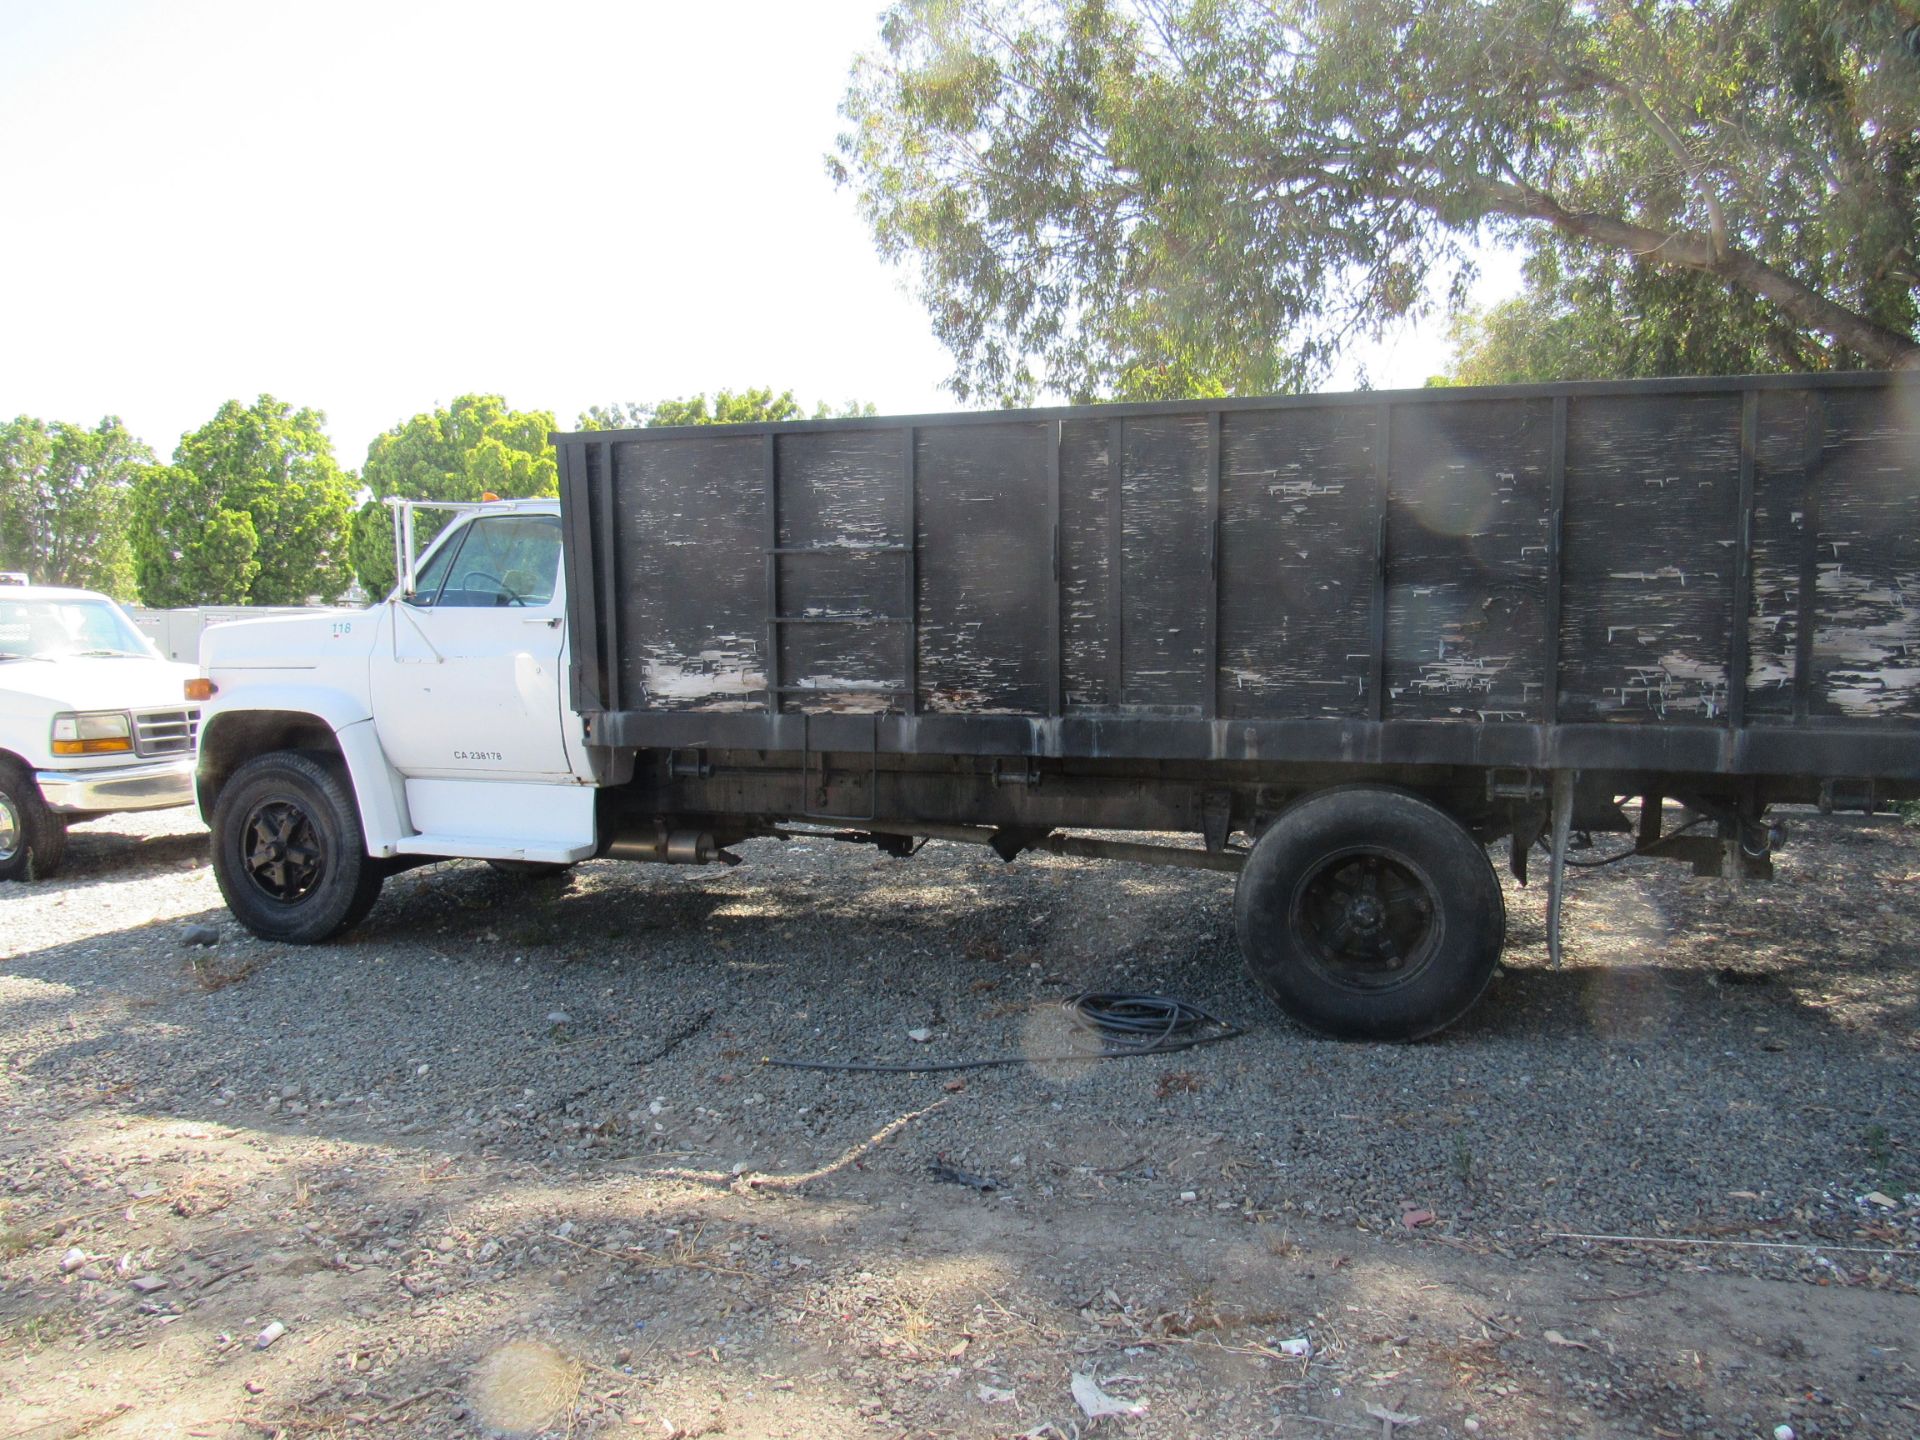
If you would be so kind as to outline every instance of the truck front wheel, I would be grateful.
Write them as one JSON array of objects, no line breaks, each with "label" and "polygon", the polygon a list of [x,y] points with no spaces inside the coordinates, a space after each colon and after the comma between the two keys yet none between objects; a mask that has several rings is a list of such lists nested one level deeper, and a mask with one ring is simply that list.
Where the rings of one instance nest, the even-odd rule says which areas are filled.
[{"label": "truck front wheel", "polygon": [[49,878],[58,869],[65,854],[67,833],[65,817],[49,811],[29,771],[9,761],[0,760],[0,881]]},{"label": "truck front wheel", "polygon": [[1485,851],[1454,819],[1413,794],[1385,788],[1357,787],[1320,791],[1286,810],[1259,839],[1241,873],[1236,892],[1236,926],[1250,975],[1295,1022],[1339,1039],[1414,1040],[1442,1030],[1470,1009],[1490,983],[1504,939],[1504,898]]},{"label": "truck front wheel", "polygon": [[250,931],[266,939],[296,943],[320,943],[350,929],[372,909],[384,878],[382,868],[367,855],[357,806],[337,770],[305,752],[279,752],[254,758],[235,771],[220,792],[212,819],[212,858],[217,881],[230,910]]}]

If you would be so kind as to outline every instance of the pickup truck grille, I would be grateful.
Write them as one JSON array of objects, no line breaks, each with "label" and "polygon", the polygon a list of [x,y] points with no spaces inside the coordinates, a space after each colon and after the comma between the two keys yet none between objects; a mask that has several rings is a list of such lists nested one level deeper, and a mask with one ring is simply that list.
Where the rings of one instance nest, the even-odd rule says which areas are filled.
[{"label": "pickup truck grille", "polygon": [[134,716],[134,737],[136,753],[142,756],[161,756],[192,753],[195,747],[200,718],[200,709],[191,707],[140,712]]}]

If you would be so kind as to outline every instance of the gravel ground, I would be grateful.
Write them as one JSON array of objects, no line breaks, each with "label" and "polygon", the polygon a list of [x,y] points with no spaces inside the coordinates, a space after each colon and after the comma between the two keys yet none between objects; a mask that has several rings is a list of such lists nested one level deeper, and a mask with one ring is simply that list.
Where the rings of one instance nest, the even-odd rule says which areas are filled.
[{"label": "gravel ground", "polygon": [[[1767,885],[1738,886],[1640,862],[1582,874],[1572,895],[1565,970],[1546,967],[1541,892],[1511,887],[1508,968],[1473,1015],[1434,1042],[1396,1048],[1322,1042],[1289,1027],[1239,973],[1226,877],[931,846],[908,862],[829,842],[751,843],[738,870],[586,864],[560,880],[518,880],[463,861],[407,873],[343,943],[305,950],[253,941],[221,909],[196,820],[176,811],[81,826],[59,880],[0,892],[0,1439],[80,1435],[1062,1435],[1090,1427],[1141,1436],[1391,1433],[1417,1413],[1422,1435],[1912,1435],[1920,1432],[1920,1167],[1918,835],[1806,825]],[[1251,1028],[1243,1038],[1169,1057],[1085,1061],[1058,1005],[1084,988],[1171,993]],[[769,1068],[764,1058],[939,1062],[1014,1053],[1046,1059],[963,1074],[863,1075]],[[1142,1414],[1090,1421],[1073,1376]],[[934,1165],[992,1182],[989,1191],[936,1180]]]}]

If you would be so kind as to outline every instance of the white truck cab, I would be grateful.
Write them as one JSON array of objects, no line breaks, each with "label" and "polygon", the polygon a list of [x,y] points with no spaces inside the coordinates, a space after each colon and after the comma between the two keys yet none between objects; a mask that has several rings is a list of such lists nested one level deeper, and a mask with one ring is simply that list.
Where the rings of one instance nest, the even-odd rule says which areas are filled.
[{"label": "white truck cab", "polygon": [[[318,940],[352,925],[371,907],[384,875],[425,859],[467,857],[518,867],[562,867],[596,851],[595,796],[580,717],[566,703],[568,644],[558,501],[534,500],[461,505],[394,502],[400,581],[389,599],[362,610],[243,622],[209,629],[200,642],[203,706],[199,799],[213,834],[213,863],[228,905],[255,932],[289,940]],[[416,511],[454,511],[453,519],[417,564],[412,553]]]},{"label": "white truck cab", "polygon": [[56,870],[65,852],[67,822],[109,813],[183,805],[193,800],[194,752],[200,709],[184,698],[183,683],[196,675],[194,667],[164,660],[121,608],[106,595],[79,589],[9,583],[0,588],[0,880],[47,876]]}]

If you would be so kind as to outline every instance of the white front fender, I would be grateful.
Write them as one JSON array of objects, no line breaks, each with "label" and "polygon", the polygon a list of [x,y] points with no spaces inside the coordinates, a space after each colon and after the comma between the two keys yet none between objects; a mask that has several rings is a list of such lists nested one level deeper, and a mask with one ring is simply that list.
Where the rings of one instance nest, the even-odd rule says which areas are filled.
[{"label": "white front fender", "polygon": [[360,811],[364,837],[369,854],[382,857],[395,855],[399,841],[415,832],[409,817],[403,780],[388,762],[370,718],[336,732],[347,765]]},{"label": "white front fender", "polygon": [[217,765],[229,771],[237,764],[278,747],[269,737],[293,727],[322,728],[330,734],[343,758],[359,809],[368,854],[391,857],[400,841],[413,833],[403,783],[384,754],[364,700],[338,690],[312,684],[221,680],[216,669],[217,682],[234,687],[228,693],[218,693],[203,705],[200,734],[201,776],[207,781],[209,766]]}]

